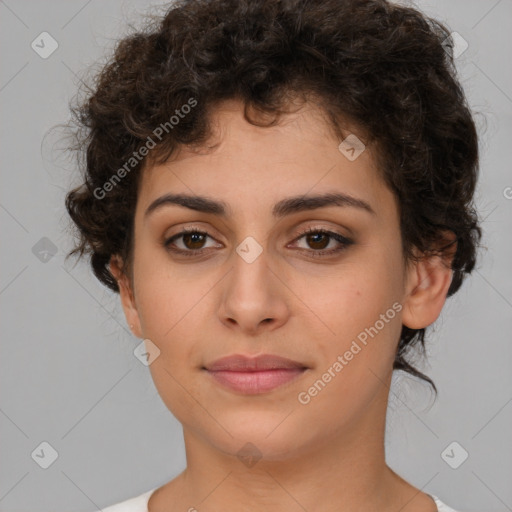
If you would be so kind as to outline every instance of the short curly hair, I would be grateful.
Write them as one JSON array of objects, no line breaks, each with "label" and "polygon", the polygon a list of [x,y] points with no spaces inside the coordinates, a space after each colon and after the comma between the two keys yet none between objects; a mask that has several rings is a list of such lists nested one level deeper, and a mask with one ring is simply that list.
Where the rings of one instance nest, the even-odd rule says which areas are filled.
[{"label": "short curly hair", "polygon": [[[367,144],[374,141],[380,173],[398,199],[404,260],[408,263],[415,258],[413,247],[425,254],[450,250],[449,246],[438,248],[444,232],[453,232],[457,243],[452,262],[453,277],[447,296],[454,294],[474,267],[481,231],[473,201],[478,173],[478,140],[475,125],[455,69],[452,38],[446,26],[414,9],[382,0],[179,0],[166,7],[166,14],[120,40],[111,59],[102,67],[87,98],[71,106],[75,150],[82,156],[83,183],[66,195],[66,209],[78,229],[75,247],[67,256],[88,254],[94,275],[112,291],[120,291],[108,265],[112,255],[120,255],[125,262],[131,262],[134,218],[140,174],[145,165],[165,162],[180,145],[201,146],[211,134],[211,113],[222,100],[235,99],[242,101],[246,120],[261,127],[261,114],[273,125],[296,98],[317,103],[335,132],[342,134],[341,122],[349,120],[362,129]],[[425,329],[413,329],[403,326],[393,366],[428,382],[438,393],[433,381],[405,360],[411,346],[417,345],[425,353]],[[150,139],[154,147],[145,153]]]}]

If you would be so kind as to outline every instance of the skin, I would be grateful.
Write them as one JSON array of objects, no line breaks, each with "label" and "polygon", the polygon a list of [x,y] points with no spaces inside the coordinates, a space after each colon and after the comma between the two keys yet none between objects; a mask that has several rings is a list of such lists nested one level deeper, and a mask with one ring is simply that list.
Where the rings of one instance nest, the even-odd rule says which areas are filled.
[{"label": "skin", "polygon": [[[403,261],[397,201],[378,173],[371,146],[351,162],[338,149],[339,143],[318,108],[307,104],[272,127],[257,127],[245,122],[241,104],[233,100],[222,103],[212,114],[214,132],[208,148],[197,152],[183,147],[167,163],[143,169],[135,215],[133,266],[125,275],[120,257],[111,259],[111,269],[119,283],[122,306],[135,336],[151,340],[161,351],[149,368],[161,398],[183,427],[188,466],[179,476],[153,493],[149,502],[149,512],[196,509],[207,512],[233,508],[242,511],[367,511],[435,512],[434,501],[394,473],[385,463],[384,431],[392,367],[402,324],[418,329],[432,324],[441,312],[452,277],[451,269],[437,255],[407,266]],[[260,395],[241,395],[221,387],[201,367],[231,353],[253,355],[273,353],[303,363],[309,369],[292,382]],[[277,220],[272,215],[273,204],[289,196],[341,191],[368,202],[376,214],[355,207],[333,206],[293,213]],[[305,405],[298,402],[298,394],[309,389],[365,329],[371,326],[397,302],[403,307],[322,390]],[[169,204],[145,216],[145,211],[154,200],[167,193],[195,194],[226,202],[230,210],[225,218]],[[300,235],[300,228],[321,228],[341,234],[354,242],[339,253],[313,258],[312,253],[341,246],[334,238],[321,239]],[[164,247],[163,241],[180,232],[187,225],[209,234],[195,242],[183,237],[174,240],[174,248],[204,250],[203,256],[178,256]],[[235,250],[248,235],[261,245],[262,253],[249,264]],[[249,441],[263,457],[250,468],[236,454]]]}]

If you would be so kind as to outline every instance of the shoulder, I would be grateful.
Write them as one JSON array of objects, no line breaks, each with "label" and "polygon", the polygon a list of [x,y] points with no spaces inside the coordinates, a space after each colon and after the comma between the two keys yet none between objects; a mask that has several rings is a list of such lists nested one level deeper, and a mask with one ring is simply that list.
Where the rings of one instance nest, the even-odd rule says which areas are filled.
[{"label": "shoulder", "polygon": [[103,512],[148,512],[148,504],[151,494],[157,489],[155,488],[141,494],[137,496],[116,504],[103,508]]},{"label": "shoulder", "polygon": [[[103,512],[148,512],[148,506],[149,499],[152,494],[157,488],[154,488],[142,494],[119,503],[103,508]],[[459,512],[444,503],[435,495],[430,495],[436,504],[439,512]]]},{"label": "shoulder", "polygon": [[438,512],[458,512],[441,501],[438,497],[434,495],[430,495],[435,502],[437,506],[438,510]]}]

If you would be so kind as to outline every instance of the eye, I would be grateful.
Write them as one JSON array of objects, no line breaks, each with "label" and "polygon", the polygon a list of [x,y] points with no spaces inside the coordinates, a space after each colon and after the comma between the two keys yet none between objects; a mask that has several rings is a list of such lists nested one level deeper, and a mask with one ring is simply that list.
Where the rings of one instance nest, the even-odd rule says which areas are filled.
[{"label": "eye", "polygon": [[[172,252],[181,254],[187,256],[192,256],[203,253],[205,240],[212,237],[206,232],[201,231],[196,228],[185,228],[183,231],[165,240],[163,244],[166,249]],[[175,241],[180,239],[183,246],[183,248],[178,247],[178,248],[172,246],[175,245]]]},{"label": "eye", "polygon": [[[302,232],[300,236],[294,240],[296,241],[304,239],[311,249],[313,250],[305,249],[312,257],[319,257],[326,256],[338,253],[344,250],[349,246],[353,244],[353,240],[349,239],[338,233],[320,228],[308,228]],[[335,247],[327,250],[326,249],[332,241]]]},{"label": "eye", "polygon": [[[332,255],[341,252],[354,243],[353,241],[338,233],[320,228],[308,228],[300,233],[300,236],[295,239],[296,242],[304,238],[307,244],[311,248],[299,248],[300,250],[305,251],[314,257],[319,257]],[[209,238],[213,238],[208,233],[195,228],[185,228],[184,230],[163,241],[163,244],[166,250],[180,255],[189,256],[195,256],[205,253],[205,241]],[[334,241],[334,248],[325,249]],[[177,244],[176,241],[180,241],[182,247]]]}]

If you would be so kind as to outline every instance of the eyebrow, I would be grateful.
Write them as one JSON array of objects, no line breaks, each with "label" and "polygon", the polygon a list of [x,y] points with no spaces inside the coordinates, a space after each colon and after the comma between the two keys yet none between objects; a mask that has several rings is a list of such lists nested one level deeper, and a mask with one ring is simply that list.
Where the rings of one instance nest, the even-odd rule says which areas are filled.
[{"label": "eyebrow", "polygon": [[[363,200],[344,193],[327,193],[318,195],[306,195],[291,197],[281,200],[275,204],[272,210],[272,214],[275,219],[280,218],[295,213],[333,206],[357,208],[376,216],[375,212],[367,202]],[[145,217],[163,207],[170,205],[178,205],[196,211],[209,214],[217,215],[224,218],[231,214],[231,208],[223,201],[215,200],[207,197],[194,195],[176,194],[165,194],[152,202],[146,210]]]}]

